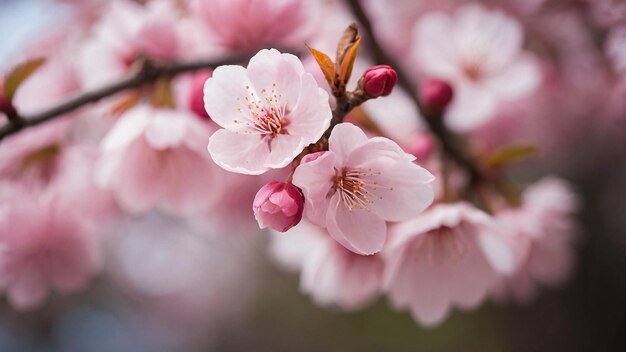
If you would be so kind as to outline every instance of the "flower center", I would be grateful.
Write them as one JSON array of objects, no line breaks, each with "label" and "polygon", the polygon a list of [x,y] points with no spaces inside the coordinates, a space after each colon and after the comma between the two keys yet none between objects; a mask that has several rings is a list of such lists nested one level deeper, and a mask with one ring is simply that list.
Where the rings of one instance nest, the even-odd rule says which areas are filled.
[{"label": "flower center", "polygon": [[382,173],[368,169],[360,169],[362,168],[350,169],[345,168],[342,170],[338,170],[334,178],[334,185],[335,191],[339,192],[340,199],[347,207],[350,212],[356,207],[360,209],[369,211],[369,205],[374,203],[375,198],[384,199],[374,193],[379,189],[393,190],[393,188],[379,185],[378,182],[368,180],[369,178],[378,176]]},{"label": "flower center", "polygon": [[436,229],[429,231],[426,244],[428,247],[428,262],[430,266],[439,265],[445,262],[458,262],[468,251],[468,244],[464,238],[456,233],[459,230],[443,225]]},{"label": "flower center", "polygon": [[479,62],[471,62],[463,66],[463,72],[470,80],[475,81],[479,80],[483,75],[482,64]]},{"label": "flower center", "polygon": [[271,89],[262,89],[259,96],[249,85],[245,87],[249,94],[242,98],[237,98],[237,100],[243,103],[247,112],[238,107],[237,111],[243,116],[242,120],[235,120],[234,123],[242,123],[258,134],[273,137],[279,134],[287,134],[285,128],[288,124],[288,120],[285,117],[287,113],[285,106],[281,102],[282,95],[278,93],[277,83],[273,83]]}]

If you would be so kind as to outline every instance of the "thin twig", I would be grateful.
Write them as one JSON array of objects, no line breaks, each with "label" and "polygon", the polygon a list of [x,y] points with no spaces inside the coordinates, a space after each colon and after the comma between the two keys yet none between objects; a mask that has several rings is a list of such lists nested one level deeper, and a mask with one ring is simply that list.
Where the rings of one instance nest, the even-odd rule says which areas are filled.
[{"label": "thin twig", "polygon": [[6,137],[16,133],[26,128],[38,125],[47,121],[57,118],[89,104],[114,95],[125,90],[135,89],[154,82],[161,77],[173,77],[179,74],[191,72],[203,69],[207,69],[214,68],[221,65],[239,63],[246,61],[249,57],[241,56],[233,56],[221,59],[203,60],[191,62],[169,62],[159,63],[148,60],[143,61],[140,68],[119,81],[98,89],[88,92],[81,93],[43,112],[29,116],[21,116],[17,115],[19,123],[15,123],[13,118],[8,124],[0,127],[0,141]]},{"label": "thin twig", "polygon": [[416,84],[409,79],[409,77],[398,62],[390,56],[386,52],[379,43],[376,36],[373,31],[371,21],[361,5],[360,0],[346,0],[355,16],[360,23],[369,40],[367,42],[377,64],[384,64],[392,66],[398,75],[398,84],[407,91],[414,102],[419,109],[426,123],[429,127],[432,133],[437,136],[445,153],[468,172],[470,179],[470,184],[476,184],[480,182],[482,178],[480,171],[473,162],[455,143],[455,139],[448,129],[443,126],[441,113],[433,112],[425,108],[419,98],[419,92]]}]

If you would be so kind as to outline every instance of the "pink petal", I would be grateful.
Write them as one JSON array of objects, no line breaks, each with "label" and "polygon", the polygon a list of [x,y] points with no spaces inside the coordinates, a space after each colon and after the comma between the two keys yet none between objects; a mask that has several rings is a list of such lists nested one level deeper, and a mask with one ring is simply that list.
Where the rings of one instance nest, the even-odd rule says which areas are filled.
[{"label": "pink petal", "polygon": [[159,157],[159,153],[148,147],[143,139],[140,139],[127,149],[117,165],[119,169],[115,170],[115,173],[110,183],[115,190],[114,196],[124,209],[132,213],[138,213],[143,212],[154,206],[161,193],[161,182],[162,158]]},{"label": "pink petal", "polygon": [[462,83],[455,86],[454,91],[455,96],[447,110],[445,117],[446,124],[453,130],[457,132],[467,132],[481,125],[490,119],[493,115],[497,106],[496,95],[484,87],[479,85]]},{"label": "pink petal", "polygon": [[515,268],[515,258],[511,248],[503,237],[504,235],[494,229],[490,229],[489,231],[482,231],[478,233],[477,238],[478,244],[489,262],[495,270],[501,273],[506,274],[512,273]]},{"label": "pink petal", "polygon": [[329,151],[335,153],[337,156],[337,164],[344,165],[350,153],[355,149],[368,140],[368,139],[364,132],[358,127],[349,123],[342,123],[335,126],[332,131],[329,141]]},{"label": "pink petal", "polygon": [[316,142],[323,134],[328,129],[332,115],[328,98],[328,94],[318,86],[312,75],[306,73],[302,75],[302,84],[299,98],[297,104],[289,114],[288,118],[290,123],[287,129],[289,133],[301,136],[311,143]]},{"label": "pink petal", "polygon": [[171,212],[184,215],[194,214],[207,209],[218,201],[219,194],[216,190],[220,188],[221,182],[216,176],[215,167],[212,162],[197,152],[186,147],[179,147],[169,153],[160,172],[162,173],[162,198],[160,201],[165,208]]},{"label": "pink petal", "polygon": [[153,114],[153,109],[142,105],[131,110],[124,114],[115,124],[103,139],[101,145],[105,152],[126,147],[140,136],[150,124],[151,115]]},{"label": "pink petal", "polygon": [[204,104],[207,112],[213,121],[222,127],[234,131],[238,131],[244,133],[257,133],[252,128],[248,127],[242,122],[252,118],[250,111],[246,103],[246,98],[252,99],[252,94],[258,95],[248,77],[246,69],[240,66],[230,65],[217,67],[213,72],[212,77],[207,80],[204,87]]},{"label": "pink petal", "polygon": [[270,152],[267,142],[262,136],[249,134],[237,134],[225,129],[220,129],[213,134],[210,138],[208,146],[208,151],[216,164],[228,171],[245,174],[256,175],[266,172],[268,168],[265,164]]},{"label": "pink petal", "polygon": [[331,199],[326,216],[326,226],[329,233],[332,237],[348,249],[358,254],[367,255],[373,254],[379,252],[383,248],[387,235],[387,229],[385,221],[374,214],[365,210],[358,208],[354,208],[350,211],[346,205],[341,201],[337,192]]},{"label": "pink petal", "polygon": [[535,62],[529,56],[522,56],[510,64],[504,69],[487,79],[484,83],[490,89],[500,98],[510,100],[521,98],[530,93],[539,85],[541,78],[541,74]]},{"label": "pink petal", "polygon": [[[295,135],[277,135],[269,140],[268,138],[270,151],[265,161],[264,166],[269,169],[270,168],[276,169],[284,167],[291,163],[296,156],[301,153],[305,146],[309,144],[304,141],[302,137]],[[268,146],[261,147],[268,149]]]},{"label": "pink petal", "polygon": [[333,186],[333,178],[335,175],[336,155],[330,151],[322,154],[312,161],[300,164],[293,175],[293,184],[302,190],[305,200],[305,214],[310,221],[319,226],[325,227],[326,221],[326,211],[328,207],[328,201],[327,197]]},{"label": "pink petal", "polygon": [[194,117],[186,115],[181,115],[185,113],[163,110],[154,110],[152,119],[145,132],[145,137],[148,144],[155,149],[160,150],[175,147],[183,143],[183,142],[186,137],[188,125],[186,119],[193,119]]},{"label": "pink petal", "polygon": [[456,49],[453,42],[449,39],[452,34],[453,23],[449,15],[442,12],[433,12],[422,17],[415,27],[414,32],[414,41],[416,58],[421,69],[429,75],[438,78],[449,78],[455,76],[458,71],[456,59]]},{"label": "pink petal", "polygon": [[[282,95],[278,101],[279,106],[285,106],[288,111],[292,111],[298,101],[301,85],[301,77],[305,71],[299,59],[295,56],[291,54],[283,54],[275,49],[263,49],[252,57],[247,67],[249,78],[258,94],[265,88],[269,93],[274,87],[278,94]],[[260,97],[264,97],[261,93]]]}]

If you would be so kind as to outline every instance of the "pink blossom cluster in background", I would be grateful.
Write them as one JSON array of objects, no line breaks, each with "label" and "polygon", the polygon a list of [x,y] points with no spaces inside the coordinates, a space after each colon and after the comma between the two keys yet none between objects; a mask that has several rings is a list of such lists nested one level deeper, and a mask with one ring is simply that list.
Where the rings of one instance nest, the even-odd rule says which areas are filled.
[{"label": "pink blossom cluster in background", "polygon": [[[583,7],[569,7],[558,1],[403,1],[358,0],[370,21],[373,38],[351,7],[355,1],[243,0],[60,1],[71,10],[68,19],[27,45],[13,61],[0,64],[1,77],[9,77],[18,65],[43,57],[46,61],[17,87],[14,98],[0,92],[0,119],[5,126],[15,123],[13,114],[30,117],[76,96],[121,81],[148,63],[159,64],[233,60],[220,65],[163,76],[10,135],[0,141],[0,288],[13,309],[22,312],[90,299],[114,289],[145,303],[138,314],[155,333],[169,319],[181,327],[168,338],[206,342],[202,331],[223,329],[247,314],[263,272],[257,262],[267,256],[279,267],[299,275],[300,290],[317,305],[349,311],[362,310],[384,296],[392,310],[408,311],[419,326],[434,326],[444,322],[452,310],[472,311],[487,301],[531,304],[545,288],[562,286],[575,271],[576,251],[583,242],[576,217],[585,206],[570,181],[582,175],[604,148],[623,142],[626,111],[626,8],[616,1],[586,1]],[[377,49],[395,61],[384,63]],[[168,339],[167,346],[184,346]],[[350,33],[352,21],[360,31]]]}]

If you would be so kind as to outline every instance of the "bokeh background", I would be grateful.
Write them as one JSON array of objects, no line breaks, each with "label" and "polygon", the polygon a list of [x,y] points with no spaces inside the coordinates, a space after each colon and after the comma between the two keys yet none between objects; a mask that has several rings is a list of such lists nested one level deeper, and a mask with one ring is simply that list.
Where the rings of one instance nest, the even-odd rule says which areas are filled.
[{"label": "bokeh background", "polygon": [[[112,351],[440,351],[626,351],[626,139],[605,137],[604,130],[582,129],[567,135],[566,149],[558,151],[558,157],[533,158],[518,167],[531,175],[555,173],[571,181],[583,200],[578,219],[582,228],[573,278],[561,288],[543,291],[533,303],[527,306],[485,303],[480,309],[470,312],[454,311],[442,325],[434,328],[422,328],[405,312],[394,312],[383,298],[361,312],[349,313],[318,307],[298,291],[298,277],[280,271],[271,263],[266,251],[267,238],[260,236],[250,238],[244,233],[229,241],[210,236],[197,244],[193,226],[179,223],[177,219],[161,218],[138,225],[137,236],[118,241],[124,248],[113,261],[141,279],[139,289],[125,290],[119,280],[97,279],[86,292],[68,297],[56,297],[45,308],[29,313],[16,312],[4,300],[0,305],[0,352],[53,351],[87,352]],[[9,60],[44,31],[69,18],[67,8],[49,0],[0,0],[0,62]],[[589,2],[572,0],[557,2],[549,11],[584,11]],[[595,111],[590,111],[585,117],[565,123],[576,125],[594,125]],[[162,234],[158,239],[141,237],[146,232]],[[586,55],[573,49],[571,55]]]}]

